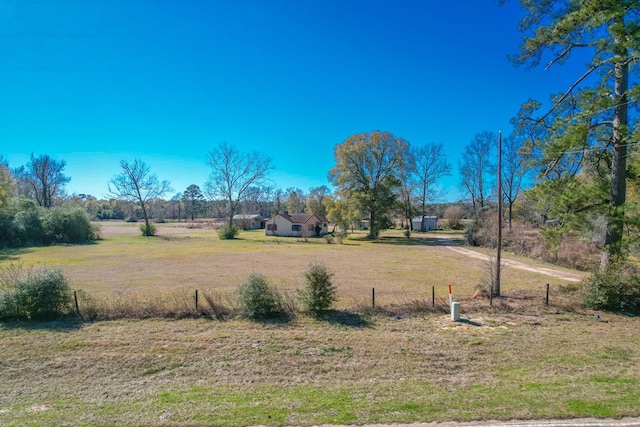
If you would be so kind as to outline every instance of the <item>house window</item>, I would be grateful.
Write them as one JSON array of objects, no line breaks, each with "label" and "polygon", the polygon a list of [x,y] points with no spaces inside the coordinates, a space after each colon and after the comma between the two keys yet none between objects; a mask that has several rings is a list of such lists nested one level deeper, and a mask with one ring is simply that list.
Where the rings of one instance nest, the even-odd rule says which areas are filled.
[{"label": "house window", "polygon": [[267,230],[272,231],[276,231],[277,229],[277,224],[267,224]]},{"label": "house window", "polygon": [[292,231],[296,231],[297,232],[301,231],[301,225],[299,224],[293,224],[292,227]]},{"label": "house window", "polygon": [[315,226],[313,224],[309,224],[308,226],[308,230],[310,231],[314,231],[315,230]]}]

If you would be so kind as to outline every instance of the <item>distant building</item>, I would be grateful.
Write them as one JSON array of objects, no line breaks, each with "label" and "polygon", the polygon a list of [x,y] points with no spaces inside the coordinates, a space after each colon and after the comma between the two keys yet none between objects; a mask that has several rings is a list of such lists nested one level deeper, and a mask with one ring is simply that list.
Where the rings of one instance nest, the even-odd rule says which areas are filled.
[{"label": "distant building", "polygon": [[316,236],[322,236],[328,233],[328,222],[326,218],[316,214],[289,214],[285,212],[277,214],[266,221],[266,226],[265,235],[270,236],[311,237]]},{"label": "distant building", "polygon": [[[418,231],[422,231],[437,230],[437,224],[438,216],[425,216],[425,217],[420,216],[412,219],[412,226],[413,230]],[[423,218],[425,219],[423,223]]]},{"label": "distant building", "polygon": [[263,229],[264,230],[267,218],[259,215],[237,214],[239,215],[234,215],[232,220],[233,224],[240,228],[244,230]]}]

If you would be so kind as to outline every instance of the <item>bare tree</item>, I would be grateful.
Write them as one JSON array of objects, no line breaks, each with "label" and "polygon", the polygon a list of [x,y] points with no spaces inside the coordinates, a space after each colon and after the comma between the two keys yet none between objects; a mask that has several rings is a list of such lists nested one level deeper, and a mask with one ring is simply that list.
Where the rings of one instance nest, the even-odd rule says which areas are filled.
[{"label": "bare tree", "polygon": [[238,210],[240,203],[245,199],[252,188],[264,185],[269,171],[273,169],[270,158],[255,151],[250,153],[242,153],[226,142],[221,142],[210,152],[208,162],[212,170],[209,179],[205,185],[206,191],[212,198],[223,198],[227,204],[227,213],[229,217],[229,226],[233,226],[233,216]]},{"label": "bare tree", "polygon": [[15,174],[18,190],[22,195],[35,199],[37,204],[46,208],[52,207],[56,199],[64,197],[64,187],[71,179],[62,173],[67,163],[63,160],[58,160],[54,159],[48,155],[41,155],[36,158],[32,152],[30,162],[26,165],[15,170]]},{"label": "bare tree", "polygon": [[143,235],[150,236],[154,234],[153,228],[150,223],[150,216],[149,209],[152,202],[166,193],[172,191],[169,181],[159,181],[155,174],[151,174],[150,169],[146,164],[138,159],[135,159],[133,164],[123,160],[120,163],[122,170],[120,174],[113,177],[108,184],[109,194],[118,199],[134,202],[138,204],[142,211],[145,224]]},{"label": "bare tree", "polygon": [[482,220],[487,201],[491,192],[491,187],[492,177],[495,171],[496,166],[492,159],[497,142],[497,137],[495,133],[488,131],[484,131],[475,135],[473,141],[466,145],[462,160],[459,164],[459,170],[462,184],[470,198],[476,220]]},{"label": "bare tree", "polygon": [[282,212],[285,209],[284,204],[284,193],[282,189],[279,188],[274,190],[273,198],[273,202],[272,206],[271,211],[275,214]]},{"label": "bare tree", "polygon": [[444,213],[444,216],[448,223],[449,228],[454,229],[458,229],[463,228],[462,224],[462,220],[464,217],[464,211],[461,205],[455,204],[447,207]]},{"label": "bare tree", "polygon": [[422,220],[421,229],[425,229],[425,217],[427,214],[427,207],[428,203],[432,202],[441,195],[437,188],[437,182],[444,176],[450,175],[451,171],[451,166],[446,159],[442,143],[429,143],[419,147],[411,149],[412,153],[410,167],[411,171],[417,179],[418,197],[421,207],[421,212]]},{"label": "bare tree", "polygon": [[502,196],[507,205],[509,230],[512,230],[513,206],[516,199],[521,193],[523,186],[523,182],[527,171],[526,156],[521,153],[522,142],[519,138],[512,134],[505,138],[502,148],[503,161],[502,165]]},{"label": "bare tree", "polygon": [[247,191],[247,195],[240,208],[241,213],[252,214],[258,214],[262,216],[269,217],[273,214],[273,199],[275,196],[275,190],[273,186],[268,185],[261,187],[252,187]]},{"label": "bare tree", "polygon": [[397,206],[398,204],[398,213],[401,214],[410,230],[413,230],[412,218],[420,212],[417,208],[416,198],[414,196],[418,183],[409,172],[408,174],[404,167],[401,176],[400,185],[398,189]]}]

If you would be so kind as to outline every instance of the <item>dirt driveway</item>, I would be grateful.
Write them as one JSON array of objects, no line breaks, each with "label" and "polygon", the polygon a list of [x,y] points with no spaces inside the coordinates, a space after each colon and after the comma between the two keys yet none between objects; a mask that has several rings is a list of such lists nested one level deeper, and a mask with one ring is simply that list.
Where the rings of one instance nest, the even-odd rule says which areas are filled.
[{"label": "dirt driveway", "polygon": [[[527,263],[506,258],[503,255],[502,260],[502,265],[517,269],[533,272],[553,277],[572,282],[580,282],[587,275],[579,272],[565,271],[559,268],[545,267],[534,265],[535,262]],[[461,247],[459,245],[456,241],[450,238],[444,236],[438,239],[441,243],[440,244],[450,250],[468,257],[478,259],[485,261],[489,261],[489,255],[469,249]]]}]

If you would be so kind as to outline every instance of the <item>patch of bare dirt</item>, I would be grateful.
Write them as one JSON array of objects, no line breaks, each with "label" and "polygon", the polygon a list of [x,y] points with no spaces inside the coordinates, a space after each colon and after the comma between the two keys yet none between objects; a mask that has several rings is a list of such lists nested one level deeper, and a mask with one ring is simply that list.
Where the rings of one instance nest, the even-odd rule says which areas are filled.
[{"label": "patch of bare dirt", "polygon": [[[579,282],[585,277],[578,273],[569,272],[546,267],[535,266],[511,259],[507,259],[503,258],[502,261],[503,265],[518,269],[537,273],[553,277],[559,278],[563,280],[574,282]],[[467,256],[470,257],[489,261],[489,256],[475,251],[459,247],[447,246],[448,249]]]},{"label": "patch of bare dirt", "polygon": [[[502,258],[503,265],[517,269],[541,274],[572,282],[579,282],[585,278],[583,274],[565,271],[558,269],[533,265],[511,259]],[[441,245],[446,247],[450,250],[468,257],[487,261],[489,260],[489,256],[485,254],[458,246],[458,245],[452,238],[441,238],[442,242]]]}]

